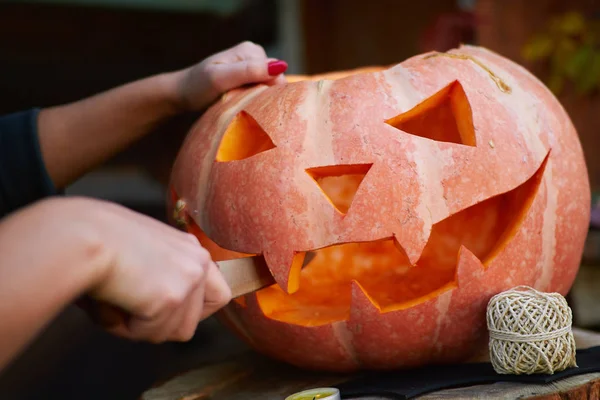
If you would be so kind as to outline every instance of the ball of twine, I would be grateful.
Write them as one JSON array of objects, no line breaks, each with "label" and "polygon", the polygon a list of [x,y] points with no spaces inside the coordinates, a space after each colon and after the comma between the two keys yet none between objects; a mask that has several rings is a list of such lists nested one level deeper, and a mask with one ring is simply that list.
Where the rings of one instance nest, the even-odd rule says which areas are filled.
[{"label": "ball of twine", "polygon": [[557,293],[544,293],[527,286],[520,286],[498,294],[490,299],[487,309],[487,324],[489,332],[489,347],[491,362],[495,371],[500,374],[552,374],[570,367],[576,367],[576,346],[571,328],[572,322],[572,312],[564,297]]}]

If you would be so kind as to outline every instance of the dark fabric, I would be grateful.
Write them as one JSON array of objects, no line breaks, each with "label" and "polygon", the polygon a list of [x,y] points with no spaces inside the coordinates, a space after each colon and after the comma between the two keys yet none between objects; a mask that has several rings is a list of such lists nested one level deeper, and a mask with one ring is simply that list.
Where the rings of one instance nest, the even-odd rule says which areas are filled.
[{"label": "dark fabric", "polygon": [[522,375],[505,375],[497,374],[490,363],[481,363],[441,366],[431,366],[413,370],[399,371],[374,372],[346,382],[337,386],[343,399],[358,399],[362,397],[381,396],[392,399],[409,399],[432,392],[452,388],[470,386],[480,384],[489,384],[497,382],[515,382],[545,384],[575,375],[600,371],[600,346],[577,351],[576,359],[579,366],[552,374]]},{"label": "dark fabric", "polygon": [[0,218],[15,210],[28,205],[40,199],[57,194],[57,191],[45,167],[42,157],[38,138],[37,121],[39,109],[32,109],[6,115],[0,117]]}]

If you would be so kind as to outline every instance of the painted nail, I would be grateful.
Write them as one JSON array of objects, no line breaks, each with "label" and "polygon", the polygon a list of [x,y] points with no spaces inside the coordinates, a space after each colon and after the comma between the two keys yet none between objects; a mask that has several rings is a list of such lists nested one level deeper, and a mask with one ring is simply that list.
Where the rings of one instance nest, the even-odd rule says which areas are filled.
[{"label": "painted nail", "polygon": [[275,76],[280,74],[286,71],[288,67],[288,64],[284,61],[279,61],[273,61],[268,64],[268,74],[271,76]]}]

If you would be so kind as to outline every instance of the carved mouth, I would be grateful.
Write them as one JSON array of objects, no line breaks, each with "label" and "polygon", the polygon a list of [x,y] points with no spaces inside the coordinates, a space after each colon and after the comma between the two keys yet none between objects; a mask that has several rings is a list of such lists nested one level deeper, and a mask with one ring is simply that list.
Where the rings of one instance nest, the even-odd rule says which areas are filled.
[{"label": "carved mouth", "polygon": [[[387,312],[407,308],[435,297],[445,291],[457,287],[456,279],[459,250],[463,246],[472,252],[482,263],[485,269],[510,242],[521,226],[538,191],[548,159],[549,153],[535,173],[524,183],[508,192],[492,197],[452,215],[433,225],[428,242],[416,264],[411,265],[401,246],[393,237],[372,242],[344,243],[314,250],[297,256],[304,256],[304,268],[292,268],[289,274],[298,274],[299,289],[292,294],[287,294],[276,284],[256,292],[258,303],[267,318],[301,326],[317,326],[348,319],[350,314],[352,282],[357,282],[366,293],[373,304],[382,312]],[[213,242],[195,226],[194,232],[216,260],[230,259],[249,256],[224,249]],[[347,180],[337,178],[335,185],[356,187],[356,179],[350,176]],[[340,189],[337,196],[346,196],[354,191]],[[244,298],[237,298],[236,302],[244,307]],[[332,198],[334,202],[344,203],[344,199]]]},{"label": "carved mouth", "polygon": [[547,156],[534,175],[515,189],[488,199],[465,209],[433,225],[429,241],[416,265],[411,265],[400,245],[392,238],[371,242],[340,244],[312,251],[311,259],[299,273],[299,290],[292,294],[285,293],[277,284],[257,292],[258,302],[263,312],[268,318],[302,326],[315,326],[348,319],[351,305],[351,285],[353,281],[358,282],[375,306],[383,313],[409,307],[437,296],[442,292],[456,287],[457,262],[460,248],[464,246],[481,260],[483,268],[487,267],[512,239],[521,225],[538,191],[547,161]]}]

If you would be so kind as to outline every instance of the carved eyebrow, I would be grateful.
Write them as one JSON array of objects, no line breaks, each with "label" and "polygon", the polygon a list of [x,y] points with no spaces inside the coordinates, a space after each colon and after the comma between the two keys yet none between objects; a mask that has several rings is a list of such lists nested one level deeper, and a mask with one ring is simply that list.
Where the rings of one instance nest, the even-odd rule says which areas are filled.
[{"label": "carved eyebrow", "polygon": [[448,85],[409,110],[385,121],[388,124],[409,134],[426,138],[434,141],[455,143],[470,146],[476,146],[476,139],[471,106],[460,81],[456,80]]},{"label": "carved eyebrow", "polygon": [[243,110],[236,115],[227,128],[221,140],[216,157],[216,162],[225,162],[245,159],[274,148],[276,147],[272,140],[266,132],[251,115]]}]

